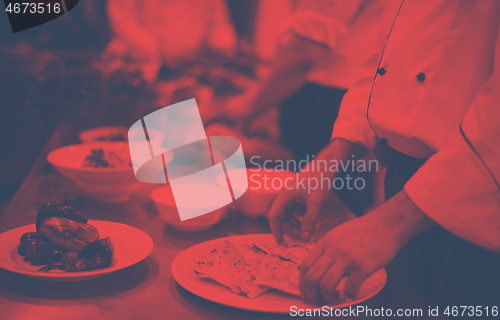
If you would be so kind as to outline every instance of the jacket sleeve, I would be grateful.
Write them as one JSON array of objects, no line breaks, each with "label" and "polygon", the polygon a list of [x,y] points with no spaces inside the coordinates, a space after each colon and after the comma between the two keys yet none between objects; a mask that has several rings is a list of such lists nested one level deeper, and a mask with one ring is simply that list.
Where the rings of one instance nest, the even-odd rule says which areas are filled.
[{"label": "jacket sleeve", "polygon": [[455,131],[446,147],[438,152],[429,159],[405,185],[405,190],[414,203],[428,216],[447,230],[468,241],[483,247],[500,253],[500,94],[500,42],[497,38],[495,57],[495,68],[492,74],[472,103],[465,116],[460,127]]},{"label": "jacket sleeve", "polygon": [[283,41],[286,41],[291,33],[334,49],[342,38],[348,35],[348,29],[350,25],[356,18],[361,8],[366,5],[367,0],[338,1],[324,0],[302,0],[293,14],[281,25]]},{"label": "jacket sleeve", "polygon": [[[371,70],[374,72],[362,72],[362,74],[356,75],[357,79],[344,96],[340,107],[338,116],[333,127],[332,139],[341,138],[365,147],[374,155],[379,154],[380,143],[378,138],[370,127],[367,117],[367,109],[377,67],[379,61],[383,46],[386,40],[387,28],[383,22],[382,27],[375,26],[370,23],[367,23],[361,26],[366,29],[367,34],[371,32],[370,30],[376,27],[379,31],[374,34],[376,38],[375,42],[370,42],[362,49],[368,52],[360,62],[361,70]],[[391,11],[385,3],[372,3],[372,5],[381,5],[381,21],[390,21]],[[354,16],[346,21],[352,21],[357,17]],[[366,5],[366,3],[361,3],[360,7]]]},{"label": "jacket sleeve", "polygon": [[[380,145],[379,140],[371,128],[366,115],[369,97],[374,78],[366,78],[360,79],[358,83],[351,87],[344,96],[341,103],[337,119],[335,121],[331,139],[340,138],[344,139],[358,145],[364,146],[373,154],[378,154],[378,149]],[[374,68],[377,68],[375,63]]]}]

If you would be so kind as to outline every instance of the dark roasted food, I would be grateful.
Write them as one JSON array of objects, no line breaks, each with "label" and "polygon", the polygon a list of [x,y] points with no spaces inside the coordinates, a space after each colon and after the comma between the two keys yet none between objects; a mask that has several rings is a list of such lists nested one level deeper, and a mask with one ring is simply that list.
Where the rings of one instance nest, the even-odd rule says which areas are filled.
[{"label": "dark roasted food", "polygon": [[114,249],[109,237],[104,239],[90,243],[84,249],[79,252],[70,251],[64,254],[62,260],[62,265],[66,271],[81,271],[107,267],[111,265],[114,253]]},{"label": "dark roasted food", "polygon": [[76,208],[69,206],[64,207],[57,203],[52,202],[48,202],[41,207],[38,212],[36,222],[36,230],[39,231],[40,224],[46,219],[52,217],[59,217],[68,219],[77,222],[84,223],[86,224],[88,220],[81,215]]},{"label": "dark roasted food", "polygon": [[103,168],[128,167],[132,165],[129,158],[128,149],[109,151],[105,151],[101,148],[102,149],[93,149],[91,155],[87,156],[84,160],[82,167]]},{"label": "dark roasted food", "polygon": [[29,232],[22,235],[18,249],[18,253],[22,256],[28,257],[26,259],[30,261],[32,265],[40,265],[56,263],[61,261],[63,254],[66,250],[55,245],[49,241],[47,239],[45,236],[39,233]]},{"label": "dark roasted food", "polygon": [[50,264],[38,269],[38,271],[47,272],[51,271],[52,270],[65,270],[63,266],[60,264]]},{"label": "dark roasted food", "polygon": [[81,271],[107,267],[111,265],[113,259],[114,249],[109,237],[100,241],[98,231],[94,226],[86,224],[88,220],[82,217],[76,208],[69,206],[64,207],[57,203],[50,202],[43,205],[37,214],[36,227],[37,232],[29,232],[22,235],[18,249],[19,255],[24,256],[26,261],[30,261],[34,265],[46,265],[38,270],[45,272],[56,269],[70,271]]},{"label": "dark roasted food", "polygon": [[39,233],[35,232],[28,232],[24,234],[23,234],[20,239],[20,243],[18,247],[18,254],[27,258],[28,254],[26,250],[26,245],[27,245],[29,241],[40,240],[46,240],[45,236]]},{"label": "dark roasted food", "polygon": [[52,217],[44,220],[39,228],[39,232],[45,236],[49,241],[61,247],[76,251],[81,251],[86,245],[99,239],[99,235],[97,229],[90,225],[73,221],[65,218],[56,217]]},{"label": "dark roasted food", "polygon": [[82,166],[87,167],[108,167],[110,166],[108,162],[105,158],[103,149],[93,149],[91,155],[90,155],[86,157]]}]

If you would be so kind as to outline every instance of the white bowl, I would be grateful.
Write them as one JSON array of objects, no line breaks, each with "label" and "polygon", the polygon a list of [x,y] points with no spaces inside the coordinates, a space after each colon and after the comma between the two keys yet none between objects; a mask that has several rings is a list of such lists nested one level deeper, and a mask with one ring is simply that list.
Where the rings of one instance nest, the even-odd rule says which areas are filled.
[{"label": "white bowl", "polygon": [[90,194],[99,201],[106,202],[121,202],[130,199],[130,194],[138,190],[143,184],[136,179],[132,166],[128,166],[111,168],[104,168],[82,167],[83,160],[91,154],[94,149],[102,149],[105,151],[122,151],[126,150],[125,154],[129,157],[128,146],[127,142],[121,142],[99,141],[72,145],[59,148],[50,152],[47,157],[48,162],[52,164],[56,170],[65,176],[75,181],[82,191]]},{"label": "white bowl", "polygon": [[[249,217],[255,218],[259,216],[267,214],[270,208],[287,181],[289,186],[293,186],[291,179],[295,178],[295,173],[281,170],[257,168],[249,168],[245,169],[233,169],[236,170],[246,170],[248,179],[248,187],[245,193],[239,198],[235,200],[234,204],[240,212]],[[225,176],[217,178],[222,185],[226,182],[219,179],[225,179]]]},{"label": "white bowl", "polygon": [[[123,142],[129,140],[134,142],[136,138],[144,135],[143,129],[137,129],[133,128],[129,130],[124,126],[104,126],[102,127],[97,127],[84,130],[80,132],[79,137],[80,141],[84,142],[112,141],[113,137],[119,136],[124,138]],[[155,149],[154,145],[161,146],[165,139],[165,134],[161,130],[153,129],[148,129],[148,139],[152,145],[153,149]]]},{"label": "white bowl", "polygon": [[[199,231],[208,229],[223,219],[227,211],[227,206],[215,210],[206,214],[197,217],[182,221],[180,219],[179,213],[177,209],[170,185],[166,185],[156,189],[151,193],[151,197],[162,219],[176,229],[184,231]],[[185,188],[189,188],[188,184]]]}]

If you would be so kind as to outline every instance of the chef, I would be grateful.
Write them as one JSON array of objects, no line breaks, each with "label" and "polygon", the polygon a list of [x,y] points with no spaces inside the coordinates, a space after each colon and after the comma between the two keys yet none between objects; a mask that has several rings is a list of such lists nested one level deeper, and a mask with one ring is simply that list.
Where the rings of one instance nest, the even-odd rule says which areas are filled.
[{"label": "chef", "polygon": [[202,0],[188,1],[166,0],[150,0],[146,1],[132,0],[107,0],[106,9],[109,18],[113,36],[105,51],[105,57],[109,58],[111,66],[120,66],[120,58],[130,58],[139,65],[139,69],[144,80],[150,83],[154,83],[163,64],[173,69],[186,62],[191,61],[201,54],[203,49],[209,49],[219,52],[229,54],[233,51],[237,40],[234,28],[231,22],[226,2],[222,0]]},{"label": "chef", "polygon": [[[500,263],[500,157],[500,43],[498,39],[500,15],[500,2],[495,0],[475,1],[402,0],[386,2],[381,39],[371,78],[362,79],[345,95],[333,130],[332,141],[315,159],[347,159],[353,156],[360,157],[369,152],[373,153],[387,169],[385,185],[386,202],[363,216],[349,221],[334,228],[321,238],[316,247],[304,260],[301,267],[300,287],[303,297],[316,304],[336,298],[335,288],[341,278],[347,276],[344,293],[349,297],[356,297],[365,278],[391,262],[412,238],[421,233],[437,229],[462,241],[442,266],[447,273],[458,273],[465,279],[475,275],[461,273],[462,264],[453,262],[467,260],[479,270],[481,290],[469,292],[465,302],[498,301],[498,267]],[[315,190],[309,194],[304,190],[283,190],[271,209],[269,217],[272,230],[278,242],[282,241],[284,232],[299,234],[305,240],[309,239],[329,195],[329,190]],[[305,215],[301,218],[293,209],[297,203],[306,205]],[[439,247],[446,236],[438,235],[430,246]],[[468,255],[462,260],[453,256],[457,254]],[[318,173],[303,172],[304,176]],[[439,287],[439,279],[433,288]]]},{"label": "chef", "polygon": [[[328,144],[341,99],[347,89],[351,87],[361,75],[372,76],[372,70],[362,63],[371,52],[365,48],[372,49],[377,43],[379,19],[383,11],[383,1],[363,0],[340,1],[322,0],[300,0],[291,17],[282,23],[282,32],[277,38],[279,49],[277,58],[267,77],[261,82],[250,88],[243,94],[228,100],[224,115],[233,120],[243,120],[244,131],[249,132],[255,131],[251,127],[257,119],[268,118],[268,132],[279,127],[276,120],[273,124],[271,114],[276,105],[281,105],[281,130],[283,143],[293,151],[297,159],[311,157]],[[367,29],[367,24],[373,27]]]}]

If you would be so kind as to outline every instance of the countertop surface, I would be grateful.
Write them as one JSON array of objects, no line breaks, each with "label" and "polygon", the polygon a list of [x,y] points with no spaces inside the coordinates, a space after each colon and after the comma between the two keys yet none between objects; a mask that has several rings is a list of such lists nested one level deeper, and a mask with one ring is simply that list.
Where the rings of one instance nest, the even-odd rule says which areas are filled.
[{"label": "countertop surface", "polygon": [[[160,217],[149,195],[151,191],[160,185],[146,185],[127,202],[115,204],[99,203],[81,192],[75,183],[56,172],[46,160],[46,154],[51,150],[71,142],[62,137],[61,130],[56,129],[50,140],[5,212],[0,217],[0,233],[21,226],[34,223],[38,208],[49,200],[74,205],[86,218],[120,222],[139,228],[151,236],[155,245],[151,254],[144,260],[134,265],[101,278],[82,282],[62,283],[40,281],[0,269],[0,320],[38,319],[236,319],[262,319],[289,318],[291,315],[271,315],[240,310],[213,303],[190,293],[177,284],[171,274],[171,263],[180,252],[198,243],[217,238],[238,234],[270,233],[266,219],[252,220],[234,213],[209,230],[195,233],[183,232],[171,228]],[[428,318],[428,309],[434,305],[399,267],[391,264],[387,267],[388,281],[382,292],[361,304],[369,308],[411,309],[422,308],[423,314],[422,319]],[[356,319],[369,319],[377,317],[356,317]],[[446,319],[443,315],[431,319]]]}]

